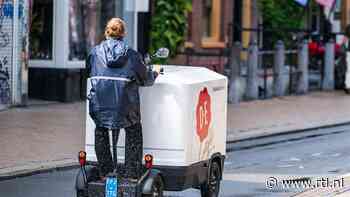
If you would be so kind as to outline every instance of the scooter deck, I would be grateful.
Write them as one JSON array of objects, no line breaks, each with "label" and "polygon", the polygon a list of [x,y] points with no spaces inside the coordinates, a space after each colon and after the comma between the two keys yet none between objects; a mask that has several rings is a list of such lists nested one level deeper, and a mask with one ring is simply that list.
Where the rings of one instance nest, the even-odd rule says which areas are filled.
[{"label": "scooter deck", "polygon": [[[118,188],[118,197],[141,197],[142,193],[140,185],[136,182],[123,178],[119,179],[118,180],[118,185],[117,190]],[[90,182],[88,185],[88,196],[91,197],[105,197],[105,191],[106,183],[103,181],[98,181],[96,182]]]}]

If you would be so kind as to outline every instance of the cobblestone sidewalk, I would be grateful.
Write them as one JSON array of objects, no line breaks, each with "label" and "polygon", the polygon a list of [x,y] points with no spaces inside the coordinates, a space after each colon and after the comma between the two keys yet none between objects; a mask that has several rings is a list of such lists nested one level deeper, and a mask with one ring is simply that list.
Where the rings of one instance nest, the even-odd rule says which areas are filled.
[{"label": "cobblestone sidewalk", "polygon": [[343,91],[335,92],[317,92],[302,96],[291,96],[272,99],[268,100],[248,102],[244,102],[237,105],[229,105],[228,110],[228,141],[235,141],[255,137],[300,130],[350,122],[350,95],[345,94]]},{"label": "cobblestone sidewalk", "polygon": [[[84,148],[85,104],[84,102],[73,103],[69,104],[47,102],[43,103],[39,102],[31,105],[25,108],[14,108],[0,112],[0,147],[2,147],[0,153],[0,178],[4,176],[9,176],[21,173],[76,164],[76,155],[78,151]],[[279,133],[288,132],[310,128],[336,124],[350,122],[350,96],[339,92],[324,92],[322,93],[314,93],[304,96],[293,96],[260,101],[249,102],[245,102],[238,105],[228,105],[228,141],[234,141]]]}]

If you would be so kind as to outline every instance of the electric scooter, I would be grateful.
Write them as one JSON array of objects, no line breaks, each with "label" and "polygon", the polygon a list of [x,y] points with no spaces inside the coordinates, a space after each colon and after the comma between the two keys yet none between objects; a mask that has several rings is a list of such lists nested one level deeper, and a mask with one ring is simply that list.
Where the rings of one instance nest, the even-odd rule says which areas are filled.
[{"label": "electric scooter", "polygon": [[86,153],[82,150],[79,154],[79,162],[81,167],[76,179],[76,185],[77,197],[114,197],[121,196],[128,197],[126,196],[135,197],[163,197],[164,184],[160,175],[160,171],[156,169],[153,169],[152,162],[153,159],[151,155],[145,155],[145,164],[142,169],[142,176],[138,180],[129,178],[124,175],[125,168],[126,166],[122,164],[118,164],[113,173],[108,174],[105,180],[100,180],[98,168],[97,170],[96,165],[92,164],[87,165],[86,160]]},{"label": "electric scooter", "polygon": [[[141,171],[142,176],[137,180],[128,178],[124,173],[126,166],[122,164],[118,164],[116,156],[117,143],[112,136],[113,157],[114,169],[113,173],[108,174],[105,180],[101,180],[96,166],[91,165],[87,166],[86,157],[86,151],[80,151],[78,157],[80,165],[80,170],[77,176],[76,181],[77,197],[108,197],[127,196],[136,197],[157,196],[162,197],[163,195],[164,184],[160,175],[159,170],[153,169],[153,156],[149,154],[145,155],[145,164],[142,168]],[[169,54],[169,50],[166,48],[160,48],[153,56],[146,55],[144,59],[145,63],[149,69],[153,69],[150,63],[153,58],[167,58]]]},{"label": "electric scooter", "polygon": [[[96,166],[97,161],[94,149],[94,132],[95,126],[87,111],[86,118],[86,130],[85,151],[79,152],[79,162],[81,167],[76,178],[76,187],[77,197],[162,197],[164,191],[181,191],[191,188],[199,189],[202,197],[218,197],[223,173],[226,150],[227,98],[227,77],[204,68],[187,66],[162,65],[159,72],[164,74],[159,75],[153,86],[139,88],[140,97],[141,117],[143,132],[143,150],[145,154],[140,178],[136,180],[130,179],[123,175],[126,167],[123,163],[116,166],[114,172],[108,175],[105,181],[100,180],[99,171]],[[113,154],[118,150],[118,154],[122,159],[124,150],[123,135],[120,135],[118,144],[112,143]],[[151,57],[166,57],[169,51],[163,48],[157,51],[156,55],[146,58],[145,62],[149,64]],[[114,163],[116,164],[116,157],[114,156]]]}]

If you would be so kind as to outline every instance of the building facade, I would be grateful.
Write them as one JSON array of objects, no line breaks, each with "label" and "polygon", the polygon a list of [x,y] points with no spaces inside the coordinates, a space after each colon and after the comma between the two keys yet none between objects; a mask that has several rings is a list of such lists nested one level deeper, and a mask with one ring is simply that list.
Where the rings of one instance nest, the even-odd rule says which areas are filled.
[{"label": "building facade", "polygon": [[238,42],[242,43],[243,47],[247,47],[250,42],[257,40],[259,35],[251,31],[244,31],[243,29],[257,28],[259,17],[257,0],[192,0],[192,11],[188,16],[188,25],[187,39],[184,48],[184,52],[179,54],[171,63],[178,64],[189,64],[195,66],[204,66],[223,74],[225,65],[228,65],[229,61],[229,50],[234,42]]},{"label": "building facade", "polygon": [[[2,91],[0,93],[0,103],[6,103],[6,105],[25,105],[28,98],[61,101],[72,101],[79,100],[85,97],[85,59],[89,50],[103,39],[104,27],[108,19],[115,16],[122,17],[127,23],[127,40],[130,46],[142,53],[147,53],[149,25],[151,16],[149,8],[152,3],[147,0],[24,0],[17,1],[10,0],[0,0],[3,5],[4,18],[3,23],[11,23],[9,31],[10,37],[23,38],[20,42],[13,38],[7,49],[3,48],[0,53],[8,54],[1,64],[8,65],[0,67],[0,82]],[[250,4],[242,2],[255,0],[238,1],[224,0],[192,0],[193,10],[188,16],[189,27],[184,48],[196,53],[207,53],[222,54],[225,49],[229,48],[234,38],[241,39],[247,37],[243,31],[237,38],[234,28],[234,23],[239,26],[251,24],[243,16]],[[218,56],[203,56],[199,58],[180,53],[171,63],[186,64],[197,66],[205,66],[219,72],[223,72],[223,67],[228,61],[228,57]],[[8,13],[8,4],[14,7],[16,2],[23,5],[18,5],[18,10],[22,9],[23,14],[18,14],[23,22],[15,22],[11,20],[16,12]],[[18,54],[16,57],[9,59],[9,54]],[[13,53],[16,44],[18,53]],[[20,33],[22,36],[15,36],[14,32]],[[242,14],[239,18],[236,13]]]},{"label": "building facade", "polygon": [[232,34],[233,8],[233,0],[192,0],[192,11],[188,16],[188,28],[186,41],[182,50],[176,58],[170,62],[174,64],[188,64],[194,66],[204,66],[209,68],[218,72],[223,72],[223,67],[227,62],[227,58],[223,57],[223,52],[229,45]]},{"label": "building facade", "polygon": [[[0,0],[0,109],[10,105],[25,105],[28,98],[63,101],[72,101],[79,100],[85,97],[85,80],[84,76],[86,55],[91,48],[103,39],[104,26],[109,18],[117,16],[124,18],[128,26],[127,40],[130,46],[143,53],[147,52],[149,25],[151,16],[149,8],[153,1],[142,0],[10,0]],[[257,28],[260,20],[257,4],[258,0],[192,0],[192,11],[188,16],[188,31],[186,35],[186,41],[182,50],[170,63],[209,67],[211,69],[222,73],[224,68],[229,62],[225,50],[230,48],[234,41],[240,41],[246,48],[251,41],[257,40],[260,35],[251,31],[246,31],[242,29]],[[345,25],[349,23],[350,0],[338,0],[335,13],[330,19],[334,20],[333,24],[334,32],[340,31],[340,18],[343,29]]]},{"label": "building facade", "polygon": [[147,12],[149,5],[147,0],[140,1],[134,0],[33,0],[30,40],[29,83],[29,97],[48,100],[69,101],[79,100],[85,97],[85,79],[84,75],[85,67],[85,58],[90,49],[104,39],[104,27],[109,19],[113,17],[122,17],[126,21],[128,32],[127,39],[129,46],[138,49],[138,16],[140,12]]},{"label": "building facade", "polygon": [[30,5],[30,1],[20,0],[1,0],[0,3],[0,110],[4,109],[11,105],[20,105],[26,102],[28,97],[27,84],[28,63],[27,59],[28,55],[28,39],[29,21],[28,12]]},{"label": "building facade", "polygon": [[145,52],[144,33],[137,30],[146,29],[149,4],[149,0],[28,0],[0,0],[0,110],[15,105],[26,105],[28,98],[61,101],[76,101],[85,97],[85,59],[90,49],[103,39],[104,27],[109,19],[113,17],[122,17],[127,23],[128,34],[126,39],[130,47]]}]

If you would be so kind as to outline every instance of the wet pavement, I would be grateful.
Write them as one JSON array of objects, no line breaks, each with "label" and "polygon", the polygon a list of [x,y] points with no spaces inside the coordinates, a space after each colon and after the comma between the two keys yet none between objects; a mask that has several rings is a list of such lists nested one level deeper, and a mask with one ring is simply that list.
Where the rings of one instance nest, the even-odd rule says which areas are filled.
[{"label": "wet pavement", "polygon": [[[270,189],[266,187],[266,182],[269,177],[274,177],[280,180],[301,177],[308,177],[319,178],[331,176],[342,175],[350,172],[350,156],[348,152],[350,145],[347,140],[350,138],[350,126],[341,126],[343,127],[332,128],[328,135],[316,135],[303,138],[296,140],[286,140],[280,143],[273,144],[264,146],[252,147],[248,149],[238,150],[228,153],[225,166],[224,179],[220,196],[227,197],[268,196],[290,196],[304,190],[303,188],[297,189],[282,189],[278,187]],[[21,178],[13,179],[0,182],[0,196],[13,197],[19,197],[23,196],[30,197],[52,197],[75,196],[74,191],[74,178],[76,170],[58,171]],[[166,196],[186,196],[184,197],[201,196],[197,190],[192,189],[184,192],[175,192],[167,193]]]},{"label": "wet pavement", "polygon": [[84,127],[85,129],[85,104],[81,102],[68,104],[56,103],[48,103],[46,102],[42,104],[36,103],[25,108],[14,108],[0,112],[0,147],[2,147],[0,154],[0,175],[4,174],[8,174],[15,171],[24,171],[32,169],[38,169],[44,167],[51,167],[60,164],[72,163],[73,160],[76,161],[78,151],[84,148],[85,138]]},{"label": "wet pavement", "polygon": [[[42,101],[36,101],[30,103],[29,107],[23,108],[12,108],[8,110],[0,112],[0,147],[3,147],[0,153],[0,177],[9,175],[62,166],[76,164],[76,155],[78,151],[84,148],[85,134],[84,130],[85,124],[85,102],[71,103],[57,103]],[[350,121],[350,101],[349,96],[340,91],[335,91],[331,92],[317,92],[302,96],[293,96],[248,102],[243,102],[237,105],[228,105],[228,141],[235,141],[248,138],[285,132],[313,127],[336,124]]]}]

